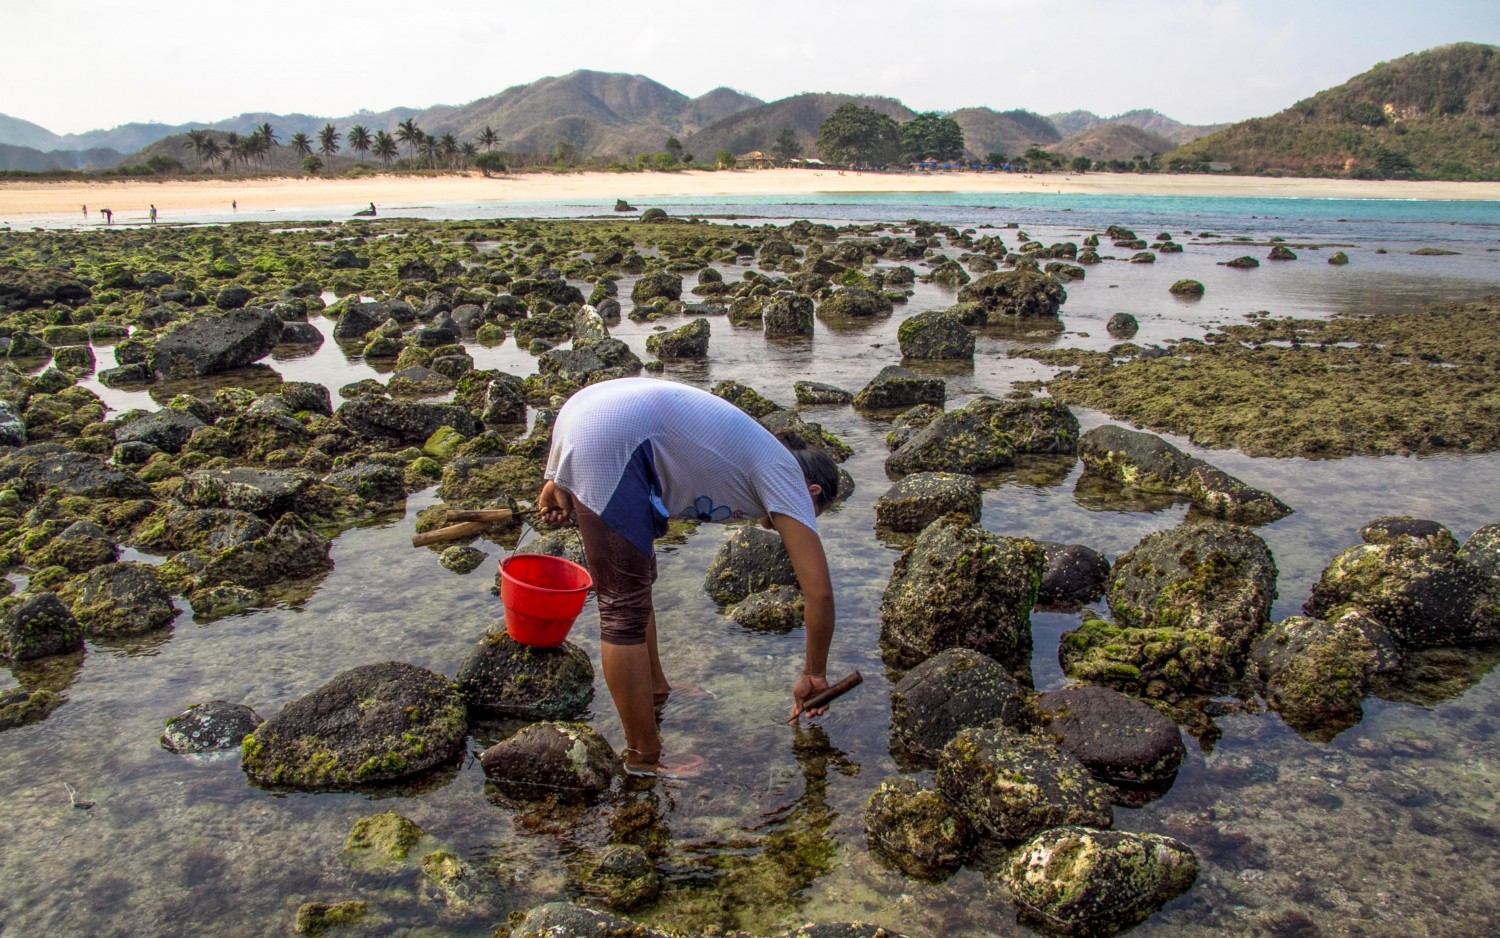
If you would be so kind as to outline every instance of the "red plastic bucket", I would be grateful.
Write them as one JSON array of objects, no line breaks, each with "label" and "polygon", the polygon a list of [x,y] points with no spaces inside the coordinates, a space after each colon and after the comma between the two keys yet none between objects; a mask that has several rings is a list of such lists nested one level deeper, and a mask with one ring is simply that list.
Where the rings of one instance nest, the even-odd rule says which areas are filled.
[{"label": "red plastic bucket", "polygon": [[593,580],[585,568],[566,559],[540,554],[516,554],[500,561],[500,590],[508,635],[517,642],[536,647],[554,647],[566,640],[569,630],[582,609]]}]

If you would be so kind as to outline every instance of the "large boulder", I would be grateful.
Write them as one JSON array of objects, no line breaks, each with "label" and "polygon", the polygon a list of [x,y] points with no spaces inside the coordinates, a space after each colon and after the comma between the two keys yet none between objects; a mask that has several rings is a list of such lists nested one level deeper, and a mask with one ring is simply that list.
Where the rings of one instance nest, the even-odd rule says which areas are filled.
[{"label": "large boulder", "polygon": [[972,360],[975,347],[975,338],[958,315],[946,310],[929,310],[917,314],[903,321],[898,328],[898,341],[903,359],[928,360]]},{"label": "large boulder", "polygon": [[1376,676],[1399,668],[1400,656],[1388,631],[1369,614],[1357,609],[1349,609],[1329,622],[1295,615],[1274,624],[1252,646],[1251,656],[1268,702],[1296,731],[1319,741],[1327,741],[1363,719],[1362,702]]},{"label": "large boulder", "polygon": [[50,542],[28,555],[27,560],[31,566],[38,569],[53,566],[60,566],[73,573],[81,573],[103,565],[113,563],[118,559],[120,548],[104,531],[92,522],[84,520],[75,522],[56,535]]},{"label": "large boulder", "polygon": [[381,440],[390,440],[398,444],[420,446],[441,427],[451,427],[467,437],[477,436],[482,429],[481,423],[466,408],[452,404],[397,401],[380,397],[366,397],[347,401],[338,408],[334,418],[357,434]]},{"label": "large boulder", "polygon": [[907,476],[895,483],[876,501],[875,514],[877,527],[900,533],[917,533],[942,515],[958,512],[968,516],[973,523],[979,523],[982,510],[982,492],[977,479],[970,474],[946,472],[918,472]]},{"label": "large boulder", "polygon": [[211,509],[228,509],[247,512],[266,517],[274,517],[296,508],[300,496],[318,480],[308,472],[293,470],[266,470],[238,467],[218,470],[198,470],[187,473],[177,494],[177,499],[190,508]]},{"label": "large boulder", "polygon": [[703,358],[707,356],[710,336],[710,326],[707,318],[699,318],[675,330],[649,336],[646,341],[646,350],[660,359],[688,359]]},{"label": "large boulder", "polygon": [[896,562],[881,603],[881,647],[888,664],[911,667],[948,648],[968,648],[987,654],[1014,670],[1023,668],[1031,650],[1030,615],[1045,562],[1045,553],[1035,541],[1002,537],[989,533],[962,515],[949,515],[930,524]]},{"label": "large boulder", "polygon": [[663,271],[646,274],[636,281],[631,290],[631,300],[638,305],[643,305],[659,299],[671,301],[680,300],[682,293],[682,278],[678,275]]},{"label": "large boulder", "polygon": [[942,414],[914,434],[886,460],[887,471],[898,474],[927,471],[978,473],[1011,465],[1018,454],[1065,454],[1074,452],[1079,440],[1079,423],[1067,406],[1050,398],[1007,400],[981,396],[962,408]]},{"label": "large boulder", "polygon": [[971,826],[940,793],[921,787],[914,779],[900,777],[882,783],[867,802],[864,821],[868,842],[877,854],[908,875],[921,879],[936,880],[964,863],[973,852],[974,838]]},{"label": "large boulder", "polygon": [[97,567],[79,580],[71,582],[61,593],[61,599],[71,604],[71,611],[83,628],[86,635],[94,638],[133,635],[169,625],[178,611],[151,565],[135,562],[122,562]]},{"label": "large boulder", "polygon": [[608,790],[617,771],[618,759],[607,741],[585,723],[541,722],[530,725],[486,750],[480,756],[481,765],[488,779],[507,796],[521,800],[564,799],[587,799]]},{"label": "large boulder", "polygon": [[977,304],[984,309],[988,322],[995,323],[1007,320],[1057,319],[1060,307],[1067,299],[1066,291],[1053,278],[1036,271],[1019,269],[1010,271],[985,274],[959,291],[959,302]]},{"label": "large boulder", "polygon": [[911,370],[894,365],[883,368],[854,398],[854,405],[860,409],[878,410],[898,408],[908,408],[921,403],[941,407],[946,401],[946,383],[940,378],[923,376]]},{"label": "large boulder", "polygon": [[464,703],[454,687],[444,676],[410,664],[392,661],[351,668],[308,695],[290,703],[242,742],[242,767],[252,779],[264,785],[308,789],[345,789],[357,786],[392,782],[418,775],[457,756],[468,733]]},{"label": "large boulder", "polygon": [[998,721],[961,731],[942,751],[935,777],[937,788],[979,832],[1004,843],[1018,843],[1054,826],[1077,825],[1104,828],[1112,827],[1113,811],[1108,789],[1094,780],[1086,767],[1070,754],[1037,735],[1017,733]]},{"label": "large boulder", "polygon": [[1191,849],[1172,838],[1159,835],[1097,830],[1078,825],[1048,830],[1026,843],[1012,856],[1000,874],[1018,908],[1019,919],[1050,934],[1088,938],[1103,938],[1135,926],[1192,886],[1198,874],[1198,862]]},{"label": "large boulder", "polygon": [[1204,461],[1188,455],[1160,437],[1114,425],[1105,425],[1089,430],[1079,441],[1079,452],[1089,472],[1145,492],[1181,495],[1206,515],[1242,523],[1260,523],[1278,520],[1293,510],[1271,494],[1251,487]]},{"label": "large boulder", "polygon": [[93,455],[71,451],[55,443],[41,443],[24,447],[0,459],[0,478],[18,481],[22,487],[37,495],[48,492],[63,496],[77,496],[89,499],[143,499],[152,497],[151,487],[128,468],[112,465]]},{"label": "large boulder", "polygon": [[209,560],[196,579],[201,586],[210,587],[224,583],[254,589],[289,580],[304,579],[321,575],[332,568],[331,541],[311,528],[296,513],[287,513],[277,520],[262,537],[231,547]]},{"label": "large boulder", "polygon": [[456,680],[460,692],[470,707],[483,713],[530,720],[573,720],[582,715],[594,697],[594,670],[587,653],[570,641],[553,648],[539,648],[519,643],[503,632],[489,632],[482,638],[461,665]]},{"label": "large boulder", "polygon": [[1211,691],[1240,677],[1250,641],[1264,627],[1276,594],[1276,569],[1268,546],[1249,529],[1220,522],[1188,523],[1149,535],[1114,563],[1107,598],[1117,624],[1088,618],[1078,630],[1065,634],[1058,650],[1066,671],[1077,679],[1145,693],[1152,697]]},{"label": "large boulder", "polygon": [[150,355],[150,366],[155,373],[167,377],[194,377],[218,373],[246,366],[268,355],[280,339],[283,323],[276,314],[266,309],[248,308],[198,318],[175,326],[156,339]]},{"label": "large boulder", "polygon": [[705,579],[704,590],[717,604],[728,605],[741,602],[752,594],[764,591],[775,585],[796,586],[798,581],[782,540],[775,532],[755,526],[744,526],[734,530],[710,563]]},{"label": "large boulder", "polygon": [[1161,788],[1173,782],[1186,753],[1178,728],[1172,720],[1141,701],[1104,686],[1075,686],[1041,694],[1037,701],[1046,729],[1060,738],[1062,748],[1077,758],[1100,780],[1122,788]]},{"label": "large boulder", "polygon": [[20,662],[78,651],[83,645],[82,629],[73,614],[54,592],[43,591],[0,600],[0,657],[13,662]]},{"label": "large boulder", "polygon": [[1303,610],[1308,616],[1327,619],[1337,616],[1346,607],[1362,608],[1385,626],[1398,644],[1407,647],[1473,644],[1500,640],[1500,582],[1444,543],[1425,537],[1395,536],[1382,543],[1368,543],[1342,551],[1325,569]]},{"label": "large boulder", "polygon": [[962,730],[999,720],[1013,729],[1025,730],[1035,722],[1030,693],[1020,686],[1003,667],[989,657],[967,648],[951,648],[934,655],[908,672],[892,690],[892,742],[905,755],[919,762],[934,762],[948,742]]}]

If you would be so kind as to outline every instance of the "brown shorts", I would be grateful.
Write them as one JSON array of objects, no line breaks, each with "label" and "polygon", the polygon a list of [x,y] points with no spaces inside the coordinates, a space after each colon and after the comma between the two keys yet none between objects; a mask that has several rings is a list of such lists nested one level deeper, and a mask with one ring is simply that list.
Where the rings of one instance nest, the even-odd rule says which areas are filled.
[{"label": "brown shorts", "polygon": [[645,643],[652,609],[652,588],[658,574],[655,553],[645,554],[579,501],[575,500],[576,517],[590,573],[594,583],[600,619],[601,641],[615,645],[636,645]]}]

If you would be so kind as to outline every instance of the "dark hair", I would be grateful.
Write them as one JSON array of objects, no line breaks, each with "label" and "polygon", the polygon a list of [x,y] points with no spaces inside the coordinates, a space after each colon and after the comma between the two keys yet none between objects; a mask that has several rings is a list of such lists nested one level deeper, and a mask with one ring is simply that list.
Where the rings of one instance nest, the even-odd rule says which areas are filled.
[{"label": "dark hair", "polygon": [[813,497],[815,512],[820,513],[837,501],[840,486],[839,473],[836,465],[830,456],[822,449],[811,447],[805,439],[794,431],[782,430],[774,435],[789,450],[796,459],[808,484],[820,486],[821,491]]}]

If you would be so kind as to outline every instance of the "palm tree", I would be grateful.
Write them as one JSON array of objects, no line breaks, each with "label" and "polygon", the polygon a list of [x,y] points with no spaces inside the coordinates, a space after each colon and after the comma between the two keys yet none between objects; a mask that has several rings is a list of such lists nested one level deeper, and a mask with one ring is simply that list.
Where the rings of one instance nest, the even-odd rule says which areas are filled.
[{"label": "palm tree", "polygon": [[371,150],[373,139],[369,130],[362,125],[357,124],[350,127],[346,134],[346,139],[350,150],[358,154],[361,158]]},{"label": "palm tree", "polygon": [[418,145],[418,149],[429,167],[435,167],[436,163],[436,158],[439,152],[439,145],[437,140],[433,136],[424,133],[421,140]]},{"label": "palm tree", "polygon": [[206,130],[196,129],[187,133],[188,139],[184,147],[191,150],[196,154],[200,169],[203,163],[205,154],[204,145],[206,140],[211,139]]},{"label": "palm tree", "polygon": [[410,147],[409,155],[415,155],[416,148],[422,141],[424,134],[416,124],[414,118],[410,117],[398,123],[395,138]]},{"label": "palm tree", "polygon": [[277,146],[281,145],[270,123],[266,122],[261,124],[255,129],[254,133],[262,139],[268,147]]},{"label": "palm tree", "polygon": [[237,132],[230,131],[226,134],[225,143],[224,165],[226,170],[233,165],[236,160],[244,156],[244,143]]},{"label": "palm tree", "polygon": [[490,151],[498,142],[498,134],[490,127],[487,125],[482,128],[477,139],[478,144],[484,148],[486,152]]},{"label": "palm tree", "polygon": [[326,157],[330,157],[338,152],[340,135],[333,124],[328,123],[318,132],[319,146],[319,152]]},{"label": "palm tree", "polygon": [[474,141],[466,141],[459,146],[459,152],[463,158],[465,167],[470,165],[479,152],[479,148]]},{"label": "palm tree", "polygon": [[302,132],[298,132],[291,137],[288,144],[298,156],[304,158],[312,154],[313,150],[311,141],[307,134]]},{"label": "palm tree", "polygon": [[211,162],[217,160],[222,156],[224,149],[222,144],[215,138],[205,132],[204,138],[199,155],[200,165],[204,162]]},{"label": "palm tree", "polygon": [[243,140],[247,163],[252,158],[258,161],[262,161],[272,145],[257,130]]},{"label": "palm tree", "polygon": [[376,133],[373,146],[373,154],[388,166],[399,154],[396,140],[383,129]]},{"label": "palm tree", "polygon": [[438,140],[438,150],[447,165],[451,167],[453,160],[459,149],[458,143],[455,137],[452,133],[445,133]]}]

